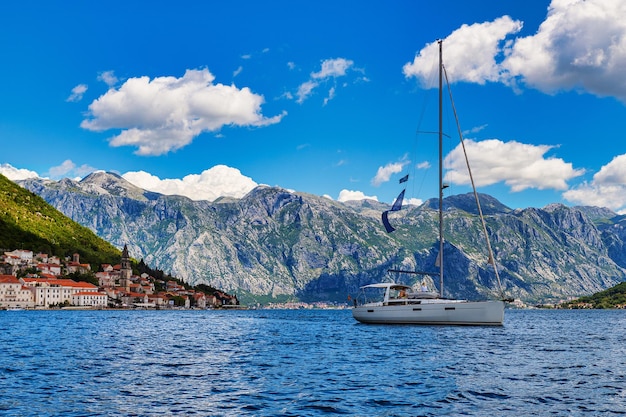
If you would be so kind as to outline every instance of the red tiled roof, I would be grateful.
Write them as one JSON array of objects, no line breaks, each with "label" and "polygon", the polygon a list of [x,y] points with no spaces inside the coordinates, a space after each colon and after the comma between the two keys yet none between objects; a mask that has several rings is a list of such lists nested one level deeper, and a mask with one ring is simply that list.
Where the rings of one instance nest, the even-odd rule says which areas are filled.
[{"label": "red tiled roof", "polygon": [[0,275],[0,283],[8,283],[12,284],[15,283],[19,283],[19,281],[16,276],[10,275]]},{"label": "red tiled roof", "polygon": [[65,279],[53,278],[49,279],[43,278],[24,278],[24,282],[36,282],[47,283],[56,285],[61,286],[77,288],[82,288],[97,289],[97,286],[87,282],[77,282],[71,279]]},{"label": "red tiled roof", "polygon": [[131,297],[139,298],[143,298],[147,295],[146,294],[133,292],[131,292],[127,294]]}]

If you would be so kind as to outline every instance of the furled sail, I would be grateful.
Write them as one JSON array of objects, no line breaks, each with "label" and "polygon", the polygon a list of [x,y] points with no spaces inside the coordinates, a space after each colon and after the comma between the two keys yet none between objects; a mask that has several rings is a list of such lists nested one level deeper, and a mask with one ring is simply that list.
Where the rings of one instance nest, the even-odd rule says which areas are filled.
[{"label": "furled sail", "polygon": [[398,196],[394,202],[391,209],[383,212],[382,215],[382,221],[387,233],[392,233],[395,229],[389,222],[388,213],[392,211],[397,211],[401,210],[404,196],[406,189],[404,189]]},{"label": "furled sail", "polygon": [[397,211],[401,210],[404,196],[405,192],[405,190],[402,190],[402,191],[398,196],[393,204],[391,210],[389,211]]},{"label": "furled sail", "polygon": [[384,211],[382,214],[382,222],[385,228],[387,233],[390,233],[394,231],[396,229],[389,223],[388,216],[389,211]]}]

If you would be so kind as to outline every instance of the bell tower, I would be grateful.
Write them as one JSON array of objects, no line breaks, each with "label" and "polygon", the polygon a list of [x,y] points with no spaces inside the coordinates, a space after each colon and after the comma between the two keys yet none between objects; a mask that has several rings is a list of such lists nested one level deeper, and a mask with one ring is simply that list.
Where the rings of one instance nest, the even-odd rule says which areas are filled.
[{"label": "bell tower", "polygon": [[126,292],[130,292],[130,289],[132,270],[130,259],[128,252],[127,246],[125,243],[122,253],[120,267],[120,286],[123,287]]}]

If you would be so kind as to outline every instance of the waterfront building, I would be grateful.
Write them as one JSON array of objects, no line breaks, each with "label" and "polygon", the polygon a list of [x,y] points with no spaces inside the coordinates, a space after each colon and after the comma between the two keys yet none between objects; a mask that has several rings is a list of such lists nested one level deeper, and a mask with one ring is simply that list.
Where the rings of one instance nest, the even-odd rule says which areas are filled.
[{"label": "waterfront building", "polygon": [[104,292],[82,291],[72,295],[72,306],[104,308],[107,307],[108,299],[108,295]]},{"label": "waterfront building", "polygon": [[34,304],[33,293],[18,279],[12,275],[0,275],[0,309],[13,308],[32,308]]},{"label": "waterfront building", "polygon": [[31,290],[34,296],[34,306],[46,308],[53,306],[67,304],[73,304],[73,295],[82,292],[98,293],[98,287],[92,284],[85,282],[79,282],[69,279],[53,279],[31,278],[23,278],[22,280],[27,287]]}]

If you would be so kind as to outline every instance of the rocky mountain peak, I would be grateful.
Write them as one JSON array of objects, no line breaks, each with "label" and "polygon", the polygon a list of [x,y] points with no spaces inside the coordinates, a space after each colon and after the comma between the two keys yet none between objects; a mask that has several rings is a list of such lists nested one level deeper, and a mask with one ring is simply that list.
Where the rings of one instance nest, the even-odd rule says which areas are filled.
[{"label": "rocky mountain peak", "polygon": [[111,172],[99,171],[95,171],[82,179],[79,183],[83,191],[99,195],[108,195],[120,197],[126,197],[141,201],[154,198],[155,193],[151,193],[134,185],[119,175]]},{"label": "rocky mountain peak", "polygon": [[[443,210],[448,211],[454,209],[461,210],[471,214],[478,214],[475,197],[473,193],[464,193],[466,194],[453,195],[445,197],[443,201]],[[479,193],[478,195],[482,211],[484,215],[489,215],[510,213],[512,210],[490,195]],[[438,210],[438,199],[434,198],[426,201],[425,205],[431,209]]]}]

